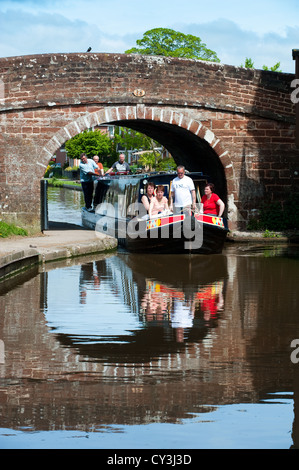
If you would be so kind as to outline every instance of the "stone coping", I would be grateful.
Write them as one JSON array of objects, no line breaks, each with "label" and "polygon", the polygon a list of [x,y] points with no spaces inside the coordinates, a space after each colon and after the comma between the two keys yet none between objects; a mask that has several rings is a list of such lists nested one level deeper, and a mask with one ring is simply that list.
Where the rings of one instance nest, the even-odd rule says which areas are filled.
[{"label": "stone coping", "polygon": [[95,234],[95,232],[81,229],[83,230],[60,230],[48,231],[36,237],[13,237],[9,239],[4,239],[0,241],[0,281],[18,273],[36,264],[41,264],[58,260],[111,251],[117,248],[117,239],[101,234]]}]

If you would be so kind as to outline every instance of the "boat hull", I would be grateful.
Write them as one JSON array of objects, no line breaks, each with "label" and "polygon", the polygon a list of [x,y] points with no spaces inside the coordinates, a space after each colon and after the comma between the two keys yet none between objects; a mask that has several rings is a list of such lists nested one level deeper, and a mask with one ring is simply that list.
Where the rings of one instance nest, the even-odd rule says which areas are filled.
[{"label": "boat hull", "polygon": [[[166,217],[153,220],[158,226],[152,228],[150,220],[146,232],[135,238],[128,236],[120,241],[120,244],[126,248],[129,252],[142,253],[159,253],[164,254],[187,253],[210,254],[218,254],[222,252],[228,231],[223,222],[223,226],[217,226],[216,224],[201,220],[197,220],[193,217],[188,219],[184,216],[178,216],[181,220],[173,222],[172,220],[167,223],[171,217]],[[186,222],[187,229],[183,226]]]},{"label": "boat hull", "polygon": [[210,254],[218,254],[222,252],[228,231],[225,219],[220,218],[216,216],[199,215],[189,217],[184,214],[166,216],[148,220],[136,219],[128,219],[117,220],[112,217],[104,216],[99,215],[93,212],[89,212],[83,209],[82,214],[82,222],[84,226],[95,230],[118,239],[119,246],[124,247],[127,251],[135,253],[159,253],[164,254],[187,253]]}]

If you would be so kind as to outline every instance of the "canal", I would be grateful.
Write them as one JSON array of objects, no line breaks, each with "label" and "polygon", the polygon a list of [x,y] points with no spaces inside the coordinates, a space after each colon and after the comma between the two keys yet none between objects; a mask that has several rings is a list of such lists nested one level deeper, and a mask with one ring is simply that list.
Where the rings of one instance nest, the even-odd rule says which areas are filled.
[{"label": "canal", "polygon": [[[137,255],[120,252],[58,262],[35,268],[0,284],[0,448],[163,449],[259,449],[279,449],[298,448],[299,365],[293,341],[299,337],[299,305],[298,290],[299,268],[297,246],[263,244],[259,245],[228,245],[222,255],[205,256]],[[78,210],[67,202],[74,192],[69,190],[54,190],[57,205],[51,202],[50,220],[59,220],[63,211],[68,215],[60,220],[75,222]]]}]

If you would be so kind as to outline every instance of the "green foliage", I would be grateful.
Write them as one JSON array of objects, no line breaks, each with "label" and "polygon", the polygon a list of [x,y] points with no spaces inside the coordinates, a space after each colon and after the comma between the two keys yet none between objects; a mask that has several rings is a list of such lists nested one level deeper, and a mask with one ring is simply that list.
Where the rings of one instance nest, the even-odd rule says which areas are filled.
[{"label": "green foliage", "polygon": [[287,199],[284,204],[283,218],[286,229],[290,228],[299,229],[299,193],[295,193],[290,195]]},{"label": "green foliage", "polygon": [[176,169],[177,165],[173,158],[172,157],[164,159],[160,157],[157,158],[156,155],[151,152],[147,152],[149,153],[144,153],[139,159],[138,161],[140,165],[144,167],[145,171],[163,171],[168,172],[173,171]]},{"label": "green foliage", "polygon": [[134,130],[123,127],[117,126],[115,127],[114,140],[115,146],[119,144],[126,149],[129,150],[137,149],[148,150],[152,149],[154,146],[158,146],[157,142],[152,139],[148,136],[144,134]]},{"label": "green foliage", "polygon": [[78,170],[80,168],[77,166],[68,166],[63,170],[69,172]]},{"label": "green foliage", "polygon": [[[244,67],[247,68],[254,68],[254,63],[251,58],[247,58],[246,56],[245,63]],[[242,67],[243,67],[242,63],[241,66]]]},{"label": "green foliage", "polygon": [[[269,67],[265,65],[264,64],[262,68],[267,71],[270,70],[270,71],[283,72],[280,70],[278,70],[280,66],[280,62],[277,62],[275,65],[269,68]],[[254,63],[252,59],[246,57],[245,62],[244,68],[254,69]],[[241,64],[241,67],[243,67],[243,64]]]},{"label": "green foliage", "polygon": [[171,29],[163,28],[155,28],[144,33],[143,38],[136,41],[137,46],[124,52],[128,54],[137,54],[163,56],[179,57],[183,58],[207,60],[215,62],[220,62],[220,61],[215,52],[207,48],[206,46],[199,37],[188,34],[188,35]]},{"label": "green foliage", "polygon": [[280,230],[284,228],[283,225],[284,225],[283,220],[283,212],[281,204],[276,202],[274,202],[268,205],[266,204],[262,206],[260,214],[260,217],[265,229],[272,230]]},{"label": "green foliage", "polygon": [[266,229],[263,235],[264,238],[279,238],[279,235],[276,233],[272,231],[270,231],[267,229]]},{"label": "green foliage", "polygon": [[48,180],[48,185],[55,187],[62,187],[65,182],[65,181],[60,180],[54,177],[53,177]]},{"label": "green foliage", "polygon": [[54,177],[48,180],[48,185],[54,187],[62,187],[66,185],[81,187],[81,184],[74,181],[58,179]]},{"label": "green foliage", "polygon": [[55,167],[48,165],[44,175],[44,178],[49,178],[50,176],[51,175],[55,177],[62,177],[62,169],[59,167]]},{"label": "green foliage", "polygon": [[13,224],[8,224],[2,221],[0,221],[0,238],[6,238],[15,235],[27,236],[29,234],[28,233],[25,229],[18,227]]},{"label": "green foliage", "polygon": [[293,193],[284,201],[283,205],[277,202],[273,202],[268,204],[266,203],[261,207],[260,214],[258,218],[251,219],[248,224],[248,230],[282,231],[292,229],[299,229],[299,193]]},{"label": "green foliage", "polygon": [[272,71],[283,72],[280,70],[278,70],[280,66],[280,62],[277,62],[274,66],[270,67],[270,69],[265,65],[263,65],[263,70],[268,70]]},{"label": "green foliage", "polygon": [[159,171],[166,171],[168,172],[176,170],[177,166],[177,165],[173,158],[171,157],[169,158],[163,159],[159,159],[156,166],[156,170]]},{"label": "green foliage", "polygon": [[50,173],[53,172],[52,165],[48,164],[48,165],[45,172],[44,177],[47,178],[48,178]]},{"label": "green foliage", "polygon": [[131,173],[134,174],[138,173],[139,170],[141,170],[140,166],[137,164],[132,164],[130,165]]},{"label": "green foliage", "polygon": [[109,155],[113,150],[113,144],[108,135],[103,133],[99,130],[91,131],[87,130],[82,133],[80,133],[73,137],[65,143],[65,148],[69,158],[80,158],[81,153],[86,153],[87,157],[91,158],[95,155],[99,155],[100,159],[101,160]]},{"label": "green foliage", "polygon": [[156,157],[154,153],[152,152],[148,152],[139,157],[139,164],[140,164],[144,167],[146,171],[152,171],[155,166],[156,162]]}]

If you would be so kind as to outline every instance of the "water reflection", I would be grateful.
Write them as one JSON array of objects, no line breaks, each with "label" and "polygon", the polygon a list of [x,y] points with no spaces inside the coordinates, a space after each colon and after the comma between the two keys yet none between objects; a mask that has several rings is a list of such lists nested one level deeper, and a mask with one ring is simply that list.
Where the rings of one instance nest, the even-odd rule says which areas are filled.
[{"label": "water reflection", "polygon": [[48,217],[49,221],[62,222],[68,222],[66,223],[82,226],[81,215],[81,209],[84,205],[83,193],[81,191],[66,189],[68,188],[53,187],[49,186],[47,190],[48,198]]},{"label": "water reflection", "polygon": [[[5,358],[0,365],[1,426],[16,429],[27,427],[33,430],[70,429],[109,432],[109,426],[137,425],[155,423],[180,423],[203,416],[197,421],[196,434],[184,437],[191,448],[200,447],[199,436],[203,431],[204,415],[209,415],[210,432],[217,432],[217,419],[213,422],[213,414],[223,406],[229,432],[235,431],[232,437],[233,447],[240,445],[246,447],[246,436],[240,444],[242,432],[256,434],[255,446],[267,447],[274,434],[275,447],[298,446],[297,420],[288,420],[288,435],[281,435],[281,422],[275,418],[275,405],[284,401],[294,392],[297,398],[298,371],[290,361],[290,343],[298,334],[298,261],[285,250],[268,255],[267,251],[244,247],[229,250],[221,256],[151,256],[122,254],[101,256],[47,266],[45,271],[27,278],[15,285],[2,286],[0,301],[0,337],[5,347]],[[237,429],[229,426],[231,418],[225,407],[234,404],[257,404],[260,408],[263,403],[271,403],[273,412],[266,435],[262,435],[249,410]],[[151,440],[153,447],[160,447],[160,433]]]},{"label": "water reflection", "polygon": [[[101,362],[138,363],[147,362],[164,354],[181,350],[177,343],[189,343],[187,347],[203,340],[217,324],[218,316],[223,312],[224,302],[224,284],[227,277],[226,257],[219,255],[214,257],[194,256],[182,256],[179,260],[174,256],[154,256],[149,257],[121,254],[80,265],[78,298],[68,298],[67,306],[60,307],[57,301],[57,286],[61,281],[54,276],[51,280],[48,272],[47,322],[61,343],[71,345],[88,358],[96,358]],[[85,305],[84,312],[79,306]]]}]

